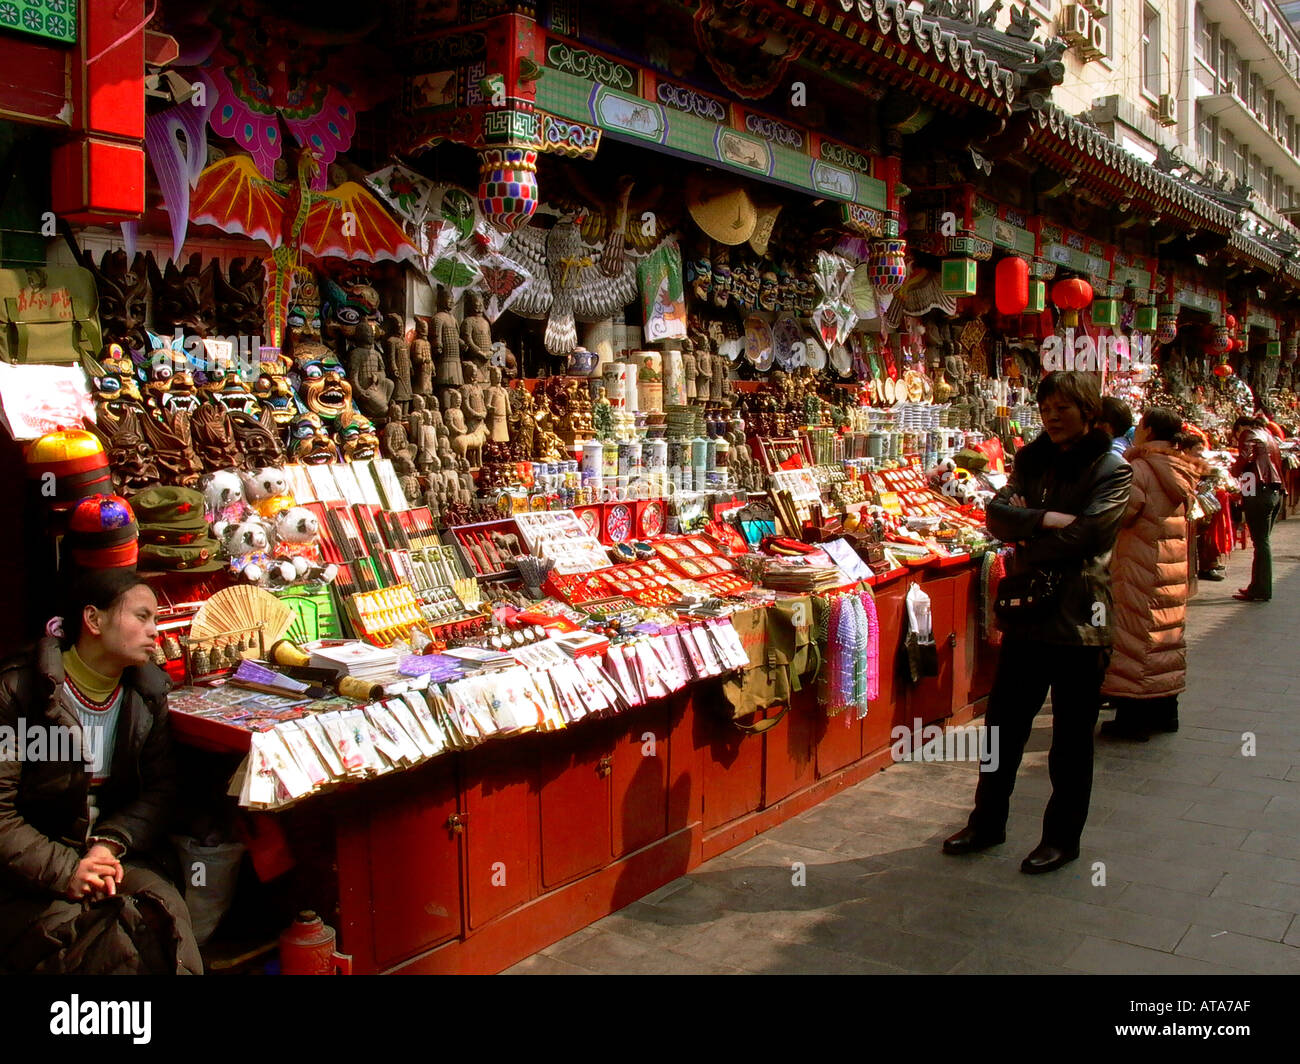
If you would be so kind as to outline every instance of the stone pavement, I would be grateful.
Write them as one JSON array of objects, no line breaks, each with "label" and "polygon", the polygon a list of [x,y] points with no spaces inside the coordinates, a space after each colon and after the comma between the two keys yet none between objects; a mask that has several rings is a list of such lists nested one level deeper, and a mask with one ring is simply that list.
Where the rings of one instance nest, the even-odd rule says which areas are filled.
[{"label": "stone pavement", "polygon": [[[1226,582],[1203,584],[1189,608],[1189,686],[1180,703],[1181,731],[1138,744],[1098,739],[1092,807],[1079,861],[1049,875],[1025,876],[1018,863],[1038,842],[1041,811],[1049,791],[1046,764],[1051,712],[1040,712],[1018,779],[1005,845],[969,858],[944,857],[939,842],[964,824],[978,772],[974,763],[896,764],[509,969],[509,973],[900,973],[1223,974],[1300,972],[1300,580],[1300,519],[1279,522],[1274,534],[1275,595],[1271,604],[1234,603],[1229,596],[1248,581],[1250,552],[1232,554]],[[806,885],[793,886],[795,861],[806,866]],[[1255,736],[1254,756],[1243,756],[1243,732]],[[1104,885],[1093,885],[1098,862],[1104,865]]]}]

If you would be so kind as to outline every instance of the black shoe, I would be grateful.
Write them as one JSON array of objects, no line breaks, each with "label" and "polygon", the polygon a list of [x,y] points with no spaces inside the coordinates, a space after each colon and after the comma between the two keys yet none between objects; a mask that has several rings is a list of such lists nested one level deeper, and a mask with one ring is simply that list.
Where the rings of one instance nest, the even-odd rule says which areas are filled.
[{"label": "black shoe", "polygon": [[945,840],[942,846],[943,853],[950,855],[962,855],[978,852],[1000,844],[1005,841],[1005,832],[994,835],[985,835],[978,832],[974,828],[967,827]]},{"label": "black shoe", "polygon": [[1179,721],[1177,715],[1171,717],[1151,724],[1149,730],[1168,733],[1173,733],[1179,731]]},{"label": "black shoe", "polygon": [[1052,871],[1076,859],[1080,853],[1077,846],[1069,850],[1065,850],[1046,844],[1041,844],[1024,859],[1020,867],[1022,872],[1028,874],[1040,874]]},{"label": "black shoe", "polygon": [[1149,742],[1149,735],[1146,729],[1123,723],[1117,719],[1101,723],[1098,734],[1108,739],[1123,740],[1138,742]]},{"label": "black shoe", "polygon": [[1213,570],[1211,571],[1198,572],[1198,579],[1208,581],[1218,582],[1227,579],[1223,570]]}]

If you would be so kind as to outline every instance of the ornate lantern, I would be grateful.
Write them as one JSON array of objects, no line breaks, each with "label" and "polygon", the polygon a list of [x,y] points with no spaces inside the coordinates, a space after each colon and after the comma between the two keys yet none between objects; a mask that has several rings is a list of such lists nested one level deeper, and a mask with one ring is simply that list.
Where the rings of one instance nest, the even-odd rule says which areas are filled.
[{"label": "ornate lantern", "polygon": [[885,239],[872,242],[872,252],[869,262],[869,278],[877,293],[883,295],[891,295],[899,290],[905,281],[907,272],[906,257],[907,243],[902,239]]},{"label": "ornate lantern", "polygon": [[1007,316],[1023,314],[1029,306],[1029,267],[1025,260],[1016,256],[1008,256],[998,262],[995,272],[995,301],[999,313]]},{"label": "ornate lantern", "polygon": [[1177,315],[1161,315],[1158,320],[1156,334],[1157,342],[1161,344],[1172,344],[1177,339],[1178,329]]},{"label": "ornate lantern", "polygon": [[536,171],[537,167],[537,152],[529,149],[491,148],[480,151],[480,181],[478,191],[479,206],[484,218],[502,231],[509,233],[528,221],[536,210],[538,199]]},{"label": "ornate lantern", "polygon": [[1093,289],[1087,281],[1077,278],[1072,278],[1056,282],[1052,289],[1052,300],[1057,307],[1064,312],[1063,316],[1065,327],[1070,328],[1078,326],[1078,312],[1090,305],[1093,299]]}]

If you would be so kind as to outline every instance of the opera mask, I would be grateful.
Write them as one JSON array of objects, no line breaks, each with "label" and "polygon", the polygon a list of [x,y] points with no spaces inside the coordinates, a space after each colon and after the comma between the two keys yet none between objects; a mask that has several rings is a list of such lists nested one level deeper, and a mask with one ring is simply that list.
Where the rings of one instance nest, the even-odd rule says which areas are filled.
[{"label": "opera mask", "polygon": [[257,399],[234,366],[227,366],[213,395],[214,401],[228,410],[237,410],[256,414],[258,407]]},{"label": "opera mask", "polygon": [[259,366],[259,374],[252,386],[252,392],[262,407],[270,409],[273,419],[277,425],[286,425],[292,418],[297,409],[293,399],[293,391],[289,383],[287,375],[290,365],[289,361],[282,355],[277,354],[268,359],[264,357]]},{"label": "opera mask", "polygon": [[184,351],[169,345],[159,337],[148,334],[153,347],[148,360],[147,377],[144,389],[146,400],[151,407],[158,411],[183,411],[192,412],[200,403],[190,363]]},{"label": "opera mask", "polygon": [[705,303],[709,300],[713,281],[713,265],[708,258],[703,257],[688,262],[686,266],[687,282],[690,286],[695,299]]},{"label": "opera mask", "polygon": [[215,279],[217,267],[215,260],[203,268],[201,255],[195,252],[182,269],[178,269],[175,263],[169,262],[161,274],[151,253],[147,257],[155,303],[154,324],[157,330],[169,335],[179,332],[184,337],[194,336],[204,338],[214,334],[216,325]]},{"label": "opera mask", "polygon": [[350,409],[343,412],[336,421],[334,429],[334,437],[345,462],[368,460],[377,456],[379,443],[373,424],[366,416],[355,410]]},{"label": "opera mask", "polygon": [[311,352],[305,360],[299,358],[297,365],[300,378],[299,395],[304,406],[322,419],[332,421],[351,407],[352,387],[345,377],[343,368],[336,356],[326,348],[320,347]]},{"label": "opera mask", "polygon": [[760,309],[766,311],[774,311],[778,308],[779,288],[779,282],[777,274],[771,270],[764,270],[761,275],[757,304]]},{"label": "opera mask", "polygon": [[319,291],[314,281],[301,281],[295,288],[286,321],[285,338],[285,352],[297,358],[299,349],[321,344],[321,312]]},{"label": "opera mask", "polygon": [[318,415],[309,410],[296,415],[290,423],[290,434],[289,453],[293,462],[308,465],[323,465],[334,461],[336,456],[334,445],[326,428]]},{"label": "opera mask", "polygon": [[379,293],[361,278],[345,281],[341,285],[323,276],[322,285],[325,295],[325,313],[322,339],[339,350],[352,349],[357,328],[364,322],[371,324],[376,334],[382,334]]},{"label": "opera mask", "polygon": [[798,288],[797,279],[792,275],[786,272],[780,272],[778,281],[777,310],[794,313],[798,311]]},{"label": "opera mask", "polygon": [[121,418],[129,409],[142,407],[143,401],[136,379],[134,364],[120,343],[111,343],[105,347],[97,363],[86,363],[87,374],[94,390],[97,410],[107,412],[109,419],[115,421]]},{"label": "opera mask", "polygon": [[756,307],[760,284],[758,268],[752,264],[747,264],[734,269],[732,275],[732,299],[734,304],[743,311],[749,311]]},{"label": "opera mask", "polygon": [[722,308],[727,306],[731,297],[733,273],[729,265],[721,261],[713,264],[712,279],[712,300],[715,307]]}]

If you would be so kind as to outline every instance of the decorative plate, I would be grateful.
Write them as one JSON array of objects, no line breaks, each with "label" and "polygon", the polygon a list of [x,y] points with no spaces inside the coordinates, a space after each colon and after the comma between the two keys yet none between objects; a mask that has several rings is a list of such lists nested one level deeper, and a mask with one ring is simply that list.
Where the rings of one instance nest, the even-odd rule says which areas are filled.
[{"label": "decorative plate", "polygon": [[850,375],[852,370],[852,357],[845,345],[836,343],[831,347],[830,362],[831,366],[839,376],[846,377]]},{"label": "decorative plate", "polygon": [[772,345],[776,364],[786,371],[796,368],[796,359],[797,345],[802,344],[802,336],[798,325],[793,316],[786,314],[777,318],[771,329]]},{"label": "decorative plate", "polygon": [[644,537],[652,537],[662,532],[664,525],[664,514],[663,503],[656,501],[652,501],[643,508],[640,518],[640,534]]},{"label": "decorative plate", "polygon": [[609,510],[606,517],[606,534],[608,539],[615,544],[622,543],[628,539],[632,531],[632,516],[629,507],[623,504],[615,504]]},{"label": "decorative plate", "polygon": [[744,349],[746,358],[758,371],[766,371],[773,365],[774,355],[772,331],[768,324],[758,317],[749,317],[745,323],[745,334]]},{"label": "decorative plate", "polygon": [[580,520],[590,534],[595,537],[599,538],[599,512],[594,509],[583,509],[578,514]]},{"label": "decorative plate", "polygon": [[892,404],[897,403],[896,382],[891,378],[887,378],[884,383],[884,397],[887,403]]}]

